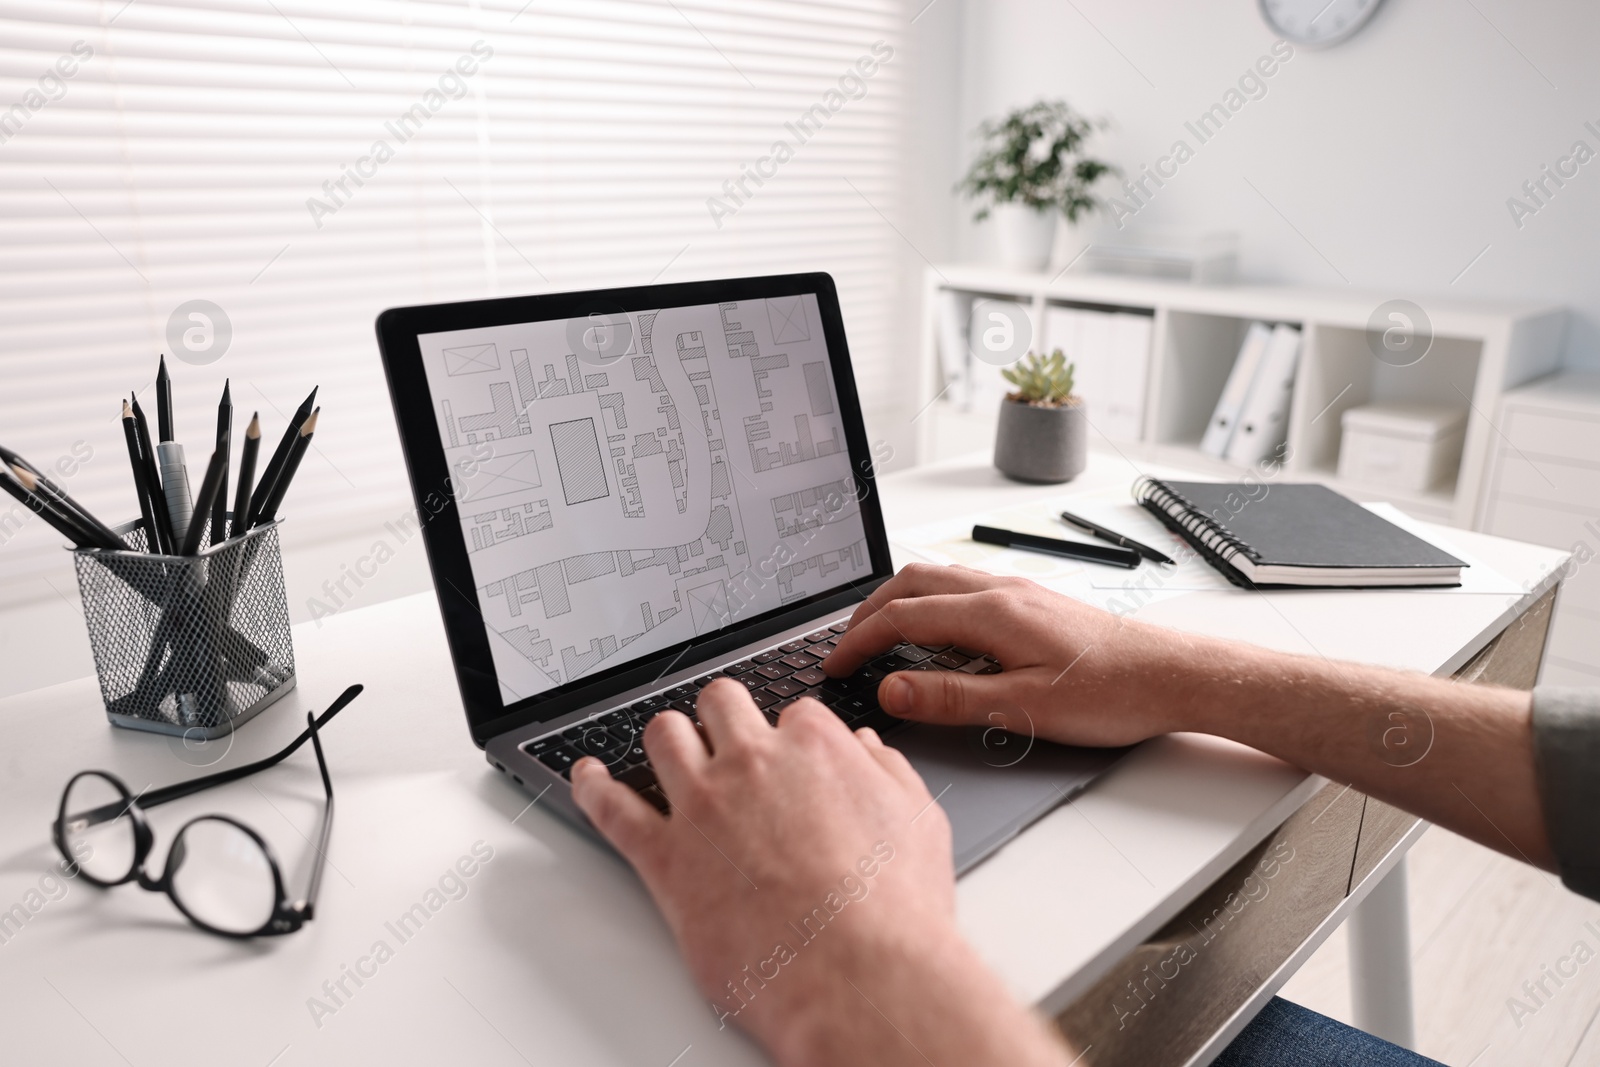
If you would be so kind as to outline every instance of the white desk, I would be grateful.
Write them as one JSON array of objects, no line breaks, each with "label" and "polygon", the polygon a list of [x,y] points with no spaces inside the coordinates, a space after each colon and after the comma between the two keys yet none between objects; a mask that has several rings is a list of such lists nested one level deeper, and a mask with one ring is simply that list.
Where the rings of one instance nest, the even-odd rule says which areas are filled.
[{"label": "white desk", "polygon": [[[297,628],[300,689],[238,733],[220,766],[275,750],[348,683],[368,688],[324,733],[339,808],[317,920],[285,939],[236,945],[192,930],[165,899],[127,886],[107,893],[69,882],[59,899],[30,895],[56,859],[47,832],[63,783],[78,768],[111,768],[136,789],[191,775],[219,751],[185,752],[180,741],[108,727],[91,678],[0,701],[5,753],[0,789],[0,913],[22,903],[27,920],[0,927],[0,1058],[9,1063],[166,1064],[440,1063],[741,1064],[762,1062],[758,1050],[733,1031],[718,1032],[641,886],[619,861],[544,813],[485,762],[468,740],[433,598],[421,595]],[[1150,742],[1073,804],[1053,812],[959,884],[962,926],[1019,994],[1052,1010],[1089,985],[1300,806],[1323,782],[1255,752],[1212,739],[1184,735]],[[1447,538],[1529,590],[1521,596],[1429,592],[1194,593],[1148,606],[1139,617],[1282,648],[1445,673],[1458,667],[1549,586],[1563,553],[1450,530]],[[156,810],[157,859],[180,821],[203,810],[229,810],[265,833],[298,888],[321,798],[312,760],[305,752],[274,772]],[[1062,491],[1012,486],[974,457],[890,476],[881,487],[890,528]],[[482,840],[495,855],[405,943],[385,926],[425,898],[450,866]],[[357,985],[348,977],[338,1006],[322,990],[383,940],[393,953]],[[1099,455],[1075,488],[1129,483],[1133,470]],[[310,997],[337,1008],[314,1019]]]}]

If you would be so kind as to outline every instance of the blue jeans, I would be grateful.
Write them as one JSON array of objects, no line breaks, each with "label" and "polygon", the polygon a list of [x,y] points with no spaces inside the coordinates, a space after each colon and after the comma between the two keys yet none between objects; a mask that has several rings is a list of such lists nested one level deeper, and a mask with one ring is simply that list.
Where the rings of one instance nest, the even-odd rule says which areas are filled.
[{"label": "blue jeans", "polygon": [[1282,999],[1274,998],[1214,1062],[1214,1067],[1444,1067],[1435,1061]]}]

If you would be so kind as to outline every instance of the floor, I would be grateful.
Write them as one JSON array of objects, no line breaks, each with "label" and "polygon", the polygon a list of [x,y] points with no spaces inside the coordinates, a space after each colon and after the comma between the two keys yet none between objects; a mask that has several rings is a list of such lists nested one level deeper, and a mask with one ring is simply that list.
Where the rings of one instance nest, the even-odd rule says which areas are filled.
[{"label": "floor", "polygon": [[[1431,828],[1408,856],[1414,1004],[1418,1051],[1454,1067],[1505,1067],[1534,1064],[1554,1066],[1600,1064],[1600,906],[1568,892],[1557,879],[1439,828]],[[1286,998],[1345,1022],[1351,1022],[1346,939],[1343,929],[1334,934],[1280,993]]]}]

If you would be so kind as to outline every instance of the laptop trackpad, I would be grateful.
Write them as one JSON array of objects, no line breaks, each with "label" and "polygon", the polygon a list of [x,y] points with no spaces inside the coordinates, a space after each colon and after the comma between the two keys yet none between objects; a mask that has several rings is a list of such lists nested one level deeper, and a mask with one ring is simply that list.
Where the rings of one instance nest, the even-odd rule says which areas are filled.
[{"label": "laptop trackpad", "polygon": [[904,752],[947,814],[952,828],[956,873],[970,869],[1026,827],[1077,793],[1130,749],[1097,749],[1070,747],[981,727],[957,728],[918,724],[893,735],[887,743]]}]

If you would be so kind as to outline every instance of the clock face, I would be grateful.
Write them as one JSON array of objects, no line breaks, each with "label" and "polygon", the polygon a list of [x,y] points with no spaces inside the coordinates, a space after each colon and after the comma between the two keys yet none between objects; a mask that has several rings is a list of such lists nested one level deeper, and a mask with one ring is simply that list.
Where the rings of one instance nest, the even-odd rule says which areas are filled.
[{"label": "clock face", "polygon": [[1340,42],[1355,34],[1372,16],[1382,0],[1258,0],[1263,17],[1270,27],[1292,43],[1308,47],[1326,47]]}]

